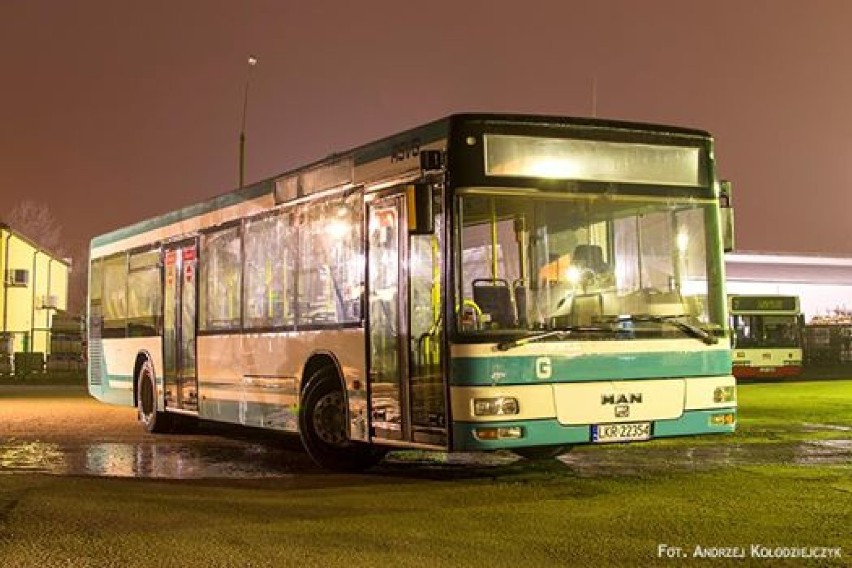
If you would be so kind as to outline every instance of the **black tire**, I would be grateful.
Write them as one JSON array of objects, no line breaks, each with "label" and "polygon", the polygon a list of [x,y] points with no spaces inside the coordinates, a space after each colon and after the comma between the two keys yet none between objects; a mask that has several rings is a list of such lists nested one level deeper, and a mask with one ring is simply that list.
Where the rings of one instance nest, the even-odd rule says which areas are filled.
[{"label": "black tire", "polygon": [[319,370],[308,379],[308,384],[303,393],[299,421],[300,436],[304,447],[311,458],[320,466],[331,470],[353,472],[365,470],[379,462],[387,451],[359,442],[353,442],[349,440],[347,424],[348,413],[345,404],[345,399],[336,370],[330,367],[326,367]]},{"label": "black tire", "polygon": [[513,449],[512,452],[521,457],[530,461],[542,461],[549,460],[568,452],[573,448],[569,445],[549,445],[547,446],[535,446]]},{"label": "black tire", "polygon": [[158,410],[158,399],[156,385],[156,379],[152,363],[147,358],[142,365],[137,375],[137,405],[139,422],[148,433],[162,433],[172,430],[171,417],[164,412]]}]

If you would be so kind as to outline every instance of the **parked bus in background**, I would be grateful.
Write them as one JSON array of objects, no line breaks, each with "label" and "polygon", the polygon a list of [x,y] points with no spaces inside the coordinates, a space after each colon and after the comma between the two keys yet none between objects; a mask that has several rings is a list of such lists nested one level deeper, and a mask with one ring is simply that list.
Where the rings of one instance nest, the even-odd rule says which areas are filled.
[{"label": "parked bus in background", "polygon": [[142,425],[154,433],[181,425],[180,419],[205,419],[298,433],[311,457],[324,467],[346,470],[365,469],[395,447],[463,451],[508,449],[528,458],[554,455],[576,444],[638,441],[661,437],[732,432],[737,418],[722,258],[724,222],[711,136],[700,130],[601,120],[509,115],[468,114],[451,116],[206,201],[92,239],[89,310],[89,392],[100,401],[137,406]]},{"label": "parked bus in background", "polygon": [[801,374],[803,366],[803,341],[804,319],[797,296],[768,295],[730,295],[730,322],[733,333],[733,373],[738,378],[761,378],[794,377]]}]

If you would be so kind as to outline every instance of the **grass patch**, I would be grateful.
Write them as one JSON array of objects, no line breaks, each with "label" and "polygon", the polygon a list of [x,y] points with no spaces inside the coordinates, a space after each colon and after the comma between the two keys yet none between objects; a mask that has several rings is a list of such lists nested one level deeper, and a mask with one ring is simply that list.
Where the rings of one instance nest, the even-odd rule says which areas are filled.
[{"label": "grass patch", "polygon": [[79,398],[90,399],[86,385],[82,384],[70,384],[66,385],[50,384],[32,385],[34,384],[0,384],[0,400],[7,399],[52,399]]},{"label": "grass patch", "polygon": [[726,470],[715,473],[664,475],[645,478],[578,479],[563,469],[517,471],[511,468],[502,475],[451,482],[363,476],[331,476],[330,486],[298,488],[277,487],[274,482],[242,488],[237,484],[10,476],[0,477],[0,549],[6,566],[161,566],[165,565],[200,566],[503,566],[642,565],[657,563],[657,545],[664,543],[691,551],[697,546],[832,546],[852,550],[848,527],[852,522],[852,498],[848,484],[849,468],[839,467],[801,469],[779,465]]},{"label": "grass patch", "polygon": [[53,372],[51,373],[31,373],[23,375],[18,375],[0,374],[0,385],[19,386],[37,386],[60,385],[78,385],[86,387],[87,379],[84,372]]},{"label": "grass patch", "polygon": [[[852,551],[852,465],[793,465],[784,451],[765,453],[762,461],[701,471],[667,470],[584,476],[556,461],[539,465],[520,462],[498,467],[474,469],[440,480],[440,474],[402,466],[380,475],[337,475],[318,472],[268,480],[161,481],[105,478],[0,475],[0,563],[4,566],[285,566],[316,567],[392,565],[396,567],[609,566],[690,565],[694,563],[658,557],[658,545],[667,544],[690,556],[696,547],[840,547],[846,558],[825,561],[746,558],[729,564],[792,565],[845,565]],[[852,381],[828,381],[741,385],[739,389],[740,423],[736,435],[662,440],[626,446],[581,448],[589,453],[656,447],[767,445],[852,437],[846,427],[852,426]]]}]

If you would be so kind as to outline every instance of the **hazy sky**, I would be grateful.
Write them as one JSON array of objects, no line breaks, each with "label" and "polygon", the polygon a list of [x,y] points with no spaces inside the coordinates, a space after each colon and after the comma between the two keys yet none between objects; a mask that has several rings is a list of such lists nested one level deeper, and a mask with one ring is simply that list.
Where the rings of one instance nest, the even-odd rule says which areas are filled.
[{"label": "hazy sky", "polygon": [[447,114],[464,111],[503,111],[565,115],[602,117],[693,126],[715,133],[720,174],[734,182],[739,250],[852,254],[852,30],[852,0],[605,0],[501,1],[433,0],[428,2],[378,1],[0,0],[0,208],[28,198],[47,202],[74,247],[100,233],[229,191],[238,184],[238,141],[248,53],[260,57],[251,79],[248,103],[246,181],[254,181]]}]

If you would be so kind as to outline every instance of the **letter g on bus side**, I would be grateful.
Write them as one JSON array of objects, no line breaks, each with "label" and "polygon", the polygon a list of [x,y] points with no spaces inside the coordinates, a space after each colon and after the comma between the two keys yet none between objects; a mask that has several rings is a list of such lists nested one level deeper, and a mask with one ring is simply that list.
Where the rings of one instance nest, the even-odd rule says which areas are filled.
[{"label": "letter g on bus side", "polygon": [[535,360],[536,377],[539,379],[550,379],[552,376],[552,363],[550,357],[540,357]]}]

